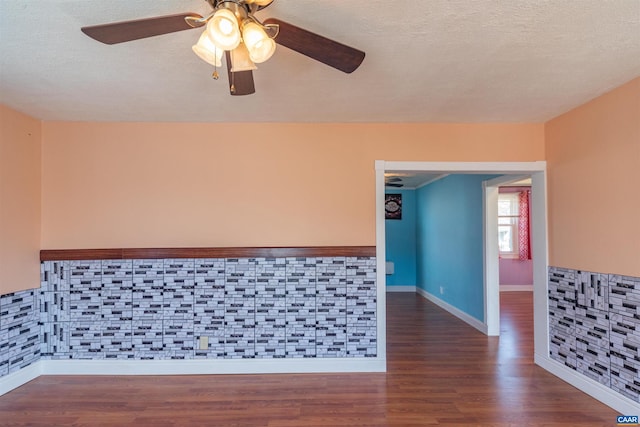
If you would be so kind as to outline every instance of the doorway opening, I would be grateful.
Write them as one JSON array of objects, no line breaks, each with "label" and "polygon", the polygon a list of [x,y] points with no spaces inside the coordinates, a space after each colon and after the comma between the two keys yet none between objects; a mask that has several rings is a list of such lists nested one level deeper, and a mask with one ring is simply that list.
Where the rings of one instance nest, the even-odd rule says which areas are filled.
[{"label": "doorway opening", "polygon": [[[497,202],[499,185],[531,176],[531,251],[533,255],[534,343],[534,353],[544,355],[548,352],[546,320],[547,303],[546,296],[547,261],[546,186],[546,162],[398,162],[376,161],[376,231],[378,296],[380,304],[379,312],[385,313],[386,271],[385,213],[384,209],[385,193],[385,173],[478,174],[499,176],[484,182],[483,195],[483,320],[467,322],[489,336],[499,336],[500,330],[498,228]],[[385,319],[380,319],[378,342],[380,355],[386,357],[385,349],[386,343]]]},{"label": "doorway opening", "polygon": [[532,258],[530,246],[530,210],[531,178],[529,176],[523,179],[518,179],[500,185],[498,197],[498,222],[499,244],[499,283],[501,292],[514,291],[533,291],[533,281]]}]

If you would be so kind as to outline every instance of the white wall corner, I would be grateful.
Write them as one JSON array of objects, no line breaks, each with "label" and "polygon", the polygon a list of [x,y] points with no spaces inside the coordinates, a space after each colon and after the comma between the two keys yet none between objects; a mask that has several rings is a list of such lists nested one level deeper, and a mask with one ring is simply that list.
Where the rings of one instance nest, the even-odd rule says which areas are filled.
[{"label": "white wall corner", "polygon": [[385,180],[384,175],[386,161],[375,160],[375,194],[376,242],[376,259],[377,309],[377,353],[379,357],[386,358],[386,257],[385,214],[384,209],[385,187]]},{"label": "white wall corner", "polygon": [[0,378],[0,396],[1,396],[35,379],[41,375],[41,361],[38,361],[20,370],[4,376]]},{"label": "white wall corner", "polygon": [[499,257],[498,244],[498,198],[499,188],[494,184],[490,183],[495,180],[483,181],[483,266],[484,278],[483,282],[484,288],[484,316],[488,336],[500,336],[500,308],[499,285],[499,265],[498,261]]}]

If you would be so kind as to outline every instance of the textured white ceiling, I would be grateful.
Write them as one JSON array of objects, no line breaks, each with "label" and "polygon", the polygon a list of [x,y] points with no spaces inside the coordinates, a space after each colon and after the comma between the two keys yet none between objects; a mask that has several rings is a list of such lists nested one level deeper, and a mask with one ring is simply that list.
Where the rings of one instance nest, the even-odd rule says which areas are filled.
[{"label": "textured white ceiling", "polygon": [[640,0],[277,0],[257,16],[262,19],[273,16],[365,51],[367,55],[361,67],[349,76],[282,47],[254,72],[257,94],[243,97],[230,97],[225,72],[217,82],[211,79],[212,68],[194,55],[191,50],[201,31],[196,29],[117,45],[102,45],[80,32],[82,26],[190,11],[205,14],[211,10],[205,0],[0,0],[0,103],[44,120],[235,122],[538,122],[554,117],[640,75]]}]

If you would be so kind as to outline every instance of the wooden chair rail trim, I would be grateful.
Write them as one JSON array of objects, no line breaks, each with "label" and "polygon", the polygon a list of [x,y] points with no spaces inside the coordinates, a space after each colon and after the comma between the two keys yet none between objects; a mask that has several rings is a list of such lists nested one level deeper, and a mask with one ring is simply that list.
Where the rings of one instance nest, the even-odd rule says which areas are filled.
[{"label": "wooden chair rail trim", "polygon": [[294,257],[333,257],[337,256],[354,257],[371,257],[376,256],[376,246],[319,246],[317,247],[265,247],[187,248],[130,248],[108,249],[49,249],[40,251],[40,261],[89,260],[152,259],[177,258],[271,258]]}]

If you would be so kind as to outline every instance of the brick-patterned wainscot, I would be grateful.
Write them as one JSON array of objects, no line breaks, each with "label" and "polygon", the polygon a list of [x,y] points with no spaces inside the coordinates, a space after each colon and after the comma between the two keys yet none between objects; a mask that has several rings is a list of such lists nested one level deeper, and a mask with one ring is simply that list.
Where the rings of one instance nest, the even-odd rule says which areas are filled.
[{"label": "brick-patterned wainscot", "polygon": [[38,292],[34,290],[28,290],[0,296],[0,377],[16,372],[34,363],[40,359],[40,345],[41,329],[39,324],[38,307]]},{"label": "brick-patterned wainscot", "polygon": [[640,402],[640,278],[575,270],[556,267],[549,267],[549,301],[550,357],[557,361],[635,401]]},{"label": "brick-patterned wainscot", "polygon": [[40,357],[46,359],[125,359],[136,360],[375,357],[377,353],[376,257],[339,257],[320,257],[173,259],[147,259],[60,261],[43,261],[42,266],[42,284],[37,296],[40,300],[39,313],[42,330]]}]

